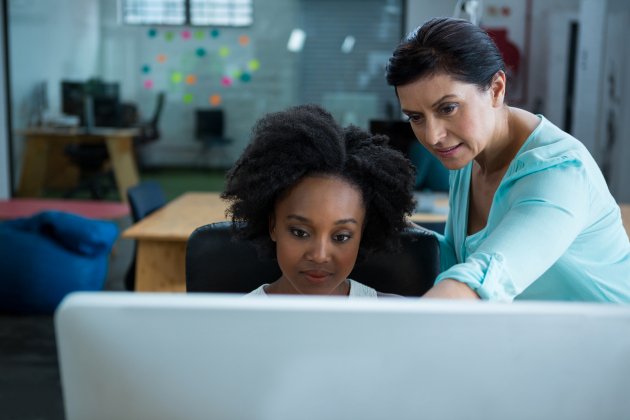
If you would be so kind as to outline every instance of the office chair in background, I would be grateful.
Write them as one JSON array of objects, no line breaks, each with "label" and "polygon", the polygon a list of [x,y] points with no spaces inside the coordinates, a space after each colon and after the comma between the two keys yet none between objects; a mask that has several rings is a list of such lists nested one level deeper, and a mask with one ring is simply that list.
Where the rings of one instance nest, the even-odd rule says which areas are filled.
[{"label": "office chair in background", "polygon": [[140,133],[133,139],[134,145],[134,151],[138,167],[142,168],[146,166],[144,161],[143,152],[144,147],[157,141],[160,137],[159,123],[163,110],[165,104],[166,96],[165,92],[159,92],[157,96],[156,103],[152,117],[148,120],[134,126],[140,129]]},{"label": "office chair in background", "polygon": [[[94,97],[93,115],[87,115],[91,107],[87,107],[84,116],[84,124],[88,131],[94,127],[139,128],[139,134],[133,138],[134,153],[138,168],[144,167],[144,160],[142,156],[142,149],[147,145],[154,142],[160,138],[159,122],[165,102],[165,92],[158,92],[156,104],[152,117],[146,121],[137,124],[137,109],[135,105],[118,102],[118,85],[101,84],[96,84],[99,94]],[[109,153],[106,145],[101,143],[80,142],[68,145],[65,149],[65,153],[68,158],[79,170],[79,182],[77,186],[66,193],[64,197],[69,198],[75,195],[82,190],[88,189],[93,199],[100,200],[105,198],[109,191],[116,188],[112,170],[108,165]]]},{"label": "office chair in background", "polygon": [[[127,190],[127,196],[131,211],[132,222],[136,223],[166,204],[167,200],[163,190],[159,183],[155,181],[143,181]],[[125,289],[131,291],[135,290],[136,255],[138,246],[134,245],[133,259],[126,274],[124,283]]]},{"label": "office chair in background", "polygon": [[[205,157],[212,149],[217,148],[224,151],[224,147],[230,144],[232,140],[224,135],[225,124],[224,119],[224,113],[222,109],[197,109],[195,115],[195,133],[196,139],[202,142],[202,153]],[[223,156],[222,159],[225,160],[228,156]]]},{"label": "office chair in background", "polygon": [[[88,133],[96,127],[118,127],[120,123],[120,112],[119,87],[118,83],[107,83],[97,79],[92,79],[84,83],[79,82],[63,81],[61,86],[62,92],[62,108],[65,112],[79,116],[80,123]],[[111,189],[116,189],[112,169],[106,164],[110,156],[104,143],[79,142],[67,145],[64,150],[66,157],[79,169],[79,178],[78,185],[66,193],[63,197],[68,198],[72,197],[82,190],[88,189],[93,199],[100,200],[104,198]]]},{"label": "office chair in background", "polygon": [[84,142],[68,144],[64,150],[65,154],[71,163],[75,165],[79,171],[79,177],[78,184],[73,188],[64,194],[64,198],[69,198],[73,197],[82,190],[89,190],[93,200],[103,200],[111,190],[116,188],[115,183],[114,176],[111,168],[108,164],[109,154],[105,144]]},{"label": "office chair in background", "polygon": [[[275,281],[282,274],[275,260],[259,260],[256,249],[250,242],[233,239],[231,222],[219,222],[197,228],[191,235],[187,243],[186,262],[186,286],[188,292],[204,292],[247,293],[267,282]],[[417,227],[411,227],[402,233],[402,249],[400,253],[389,253],[381,252],[370,255],[365,261],[356,264],[349,277],[381,292],[409,296],[421,296],[432,286],[439,271],[439,249],[437,238],[425,229]]]}]

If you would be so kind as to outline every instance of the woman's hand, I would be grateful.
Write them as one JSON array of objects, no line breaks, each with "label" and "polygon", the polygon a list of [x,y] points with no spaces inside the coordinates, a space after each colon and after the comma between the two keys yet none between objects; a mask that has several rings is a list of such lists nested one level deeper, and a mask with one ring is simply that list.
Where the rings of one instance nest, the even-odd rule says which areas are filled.
[{"label": "woman's hand", "polygon": [[450,279],[445,279],[433,287],[423,295],[423,297],[430,298],[453,299],[480,299],[478,295],[467,285],[458,281]]}]

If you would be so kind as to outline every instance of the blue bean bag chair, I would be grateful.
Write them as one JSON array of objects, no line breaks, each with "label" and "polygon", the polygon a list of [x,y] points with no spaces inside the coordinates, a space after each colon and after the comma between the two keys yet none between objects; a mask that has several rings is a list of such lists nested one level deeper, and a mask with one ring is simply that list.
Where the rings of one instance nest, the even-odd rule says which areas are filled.
[{"label": "blue bean bag chair", "polygon": [[90,219],[68,213],[57,211],[45,211],[34,216],[0,223],[0,311],[5,312],[28,313],[52,313],[64,296],[73,291],[93,291],[102,289],[106,278],[110,251],[118,235],[118,227],[111,222]]}]

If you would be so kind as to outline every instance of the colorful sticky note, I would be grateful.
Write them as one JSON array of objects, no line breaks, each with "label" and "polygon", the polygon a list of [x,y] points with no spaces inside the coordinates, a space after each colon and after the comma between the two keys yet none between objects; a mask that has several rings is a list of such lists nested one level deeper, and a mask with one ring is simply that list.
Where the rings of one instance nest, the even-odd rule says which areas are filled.
[{"label": "colorful sticky note", "polygon": [[194,98],[193,94],[191,93],[185,93],[183,97],[183,102],[187,104],[189,104],[193,102]]},{"label": "colorful sticky note", "polygon": [[196,39],[200,40],[204,38],[205,34],[205,32],[203,31],[195,31],[195,33],[194,35]]},{"label": "colorful sticky note", "polygon": [[218,38],[220,34],[220,33],[219,29],[212,29],[210,32],[210,36],[213,38]]},{"label": "colorful sticky note", "polygon": [[221,95],[217,94],[214,94],[209,97],[209,103],[213,106],[218,106],[221,104],[222,100]]},{"label": "colorful sticky note", "polygon": [[151,69],[151,67],[150,66],[145,64],[146,65],[143,65],[141,70],[142,72],[142,73],[146,74],[150,73]]},{"label": "colorful sticky note", "polygon": [[155,28],[151,28],[147,31],[147,35],[151,38],[155,38],[156,37],[158,32],[157,31]]},{"label": "colorful sticky note", "polygon": [[181,35],[182,39],[187,40],[189,40],[190,39],[192,34],[191,33],[189,30],[183,30],[181,33]]},{"label": "colorful sticky note", "polygon": [[222,57],[226,57],[230,55],[230,51],[229,47],[221,47],[219,50],[219,55]]},{"label": "colorful sticky note", "polygon": [[167,61],[167,56],[164,54],[161,54],[157,55],[156,59],[159,63],[163,63]]},{"label": "colorful sticky note", "polygon": [[197,48],[195,52],[198,57],[204,57],[206,54],[206,50],[204,48],[200,47],[198,48]]},{"label": "colorful sticky note", "polygon": [[240,80],[243,82],[247,82],[251,81],[251,75],[249,73],[245,72],[243,72],[240,77]]},{"label": "colorful sticky note", "polygon": [[177,84],[182,82],[183,77],[181,73],[179,72],[173,72],[171,75],[171,79],[172,83]]},{"label": "colorful sticky note", "polygon": [[191,85],[196,84],[197,80],[197,76],[192,74],[186,76],[186,80],[185,80],[187,84]]},{"label": "colorful sticky note", "polygon": [[150,79],[148,79],[144,81],[143,86],[146,89],[152,89],[154,85],[154,82]]},{"label": "colorful sticky note", "polygon": [[250,43],[250,39],[248,35],[241,35],[238,40],[240,45],[245,46],[249,44]]},{"label": "colorful sticky note", "polygon": [[172,41],[174,37],[174,33],[170,31],[169,31],[164,34],[164,36],[166,41]]},{"label": "colorful sticky note", "polygon": [[222,76],[221,83],[222,85],[228,87],[232,85],[232,80],[230,77],[226,76],[224,76],[223,78]]},{"label": "colorful sticky note", "polygon": [[255,71],[259,69],[260,68],[260,64],[259,60],[255,59],[248,61],[248,67],[251,71]]}]

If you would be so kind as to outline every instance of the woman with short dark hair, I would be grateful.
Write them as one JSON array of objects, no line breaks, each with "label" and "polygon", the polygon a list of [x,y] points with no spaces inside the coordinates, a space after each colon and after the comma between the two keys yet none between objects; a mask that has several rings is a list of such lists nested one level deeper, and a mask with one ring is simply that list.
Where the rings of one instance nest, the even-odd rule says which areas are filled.
[{"label": "woman with short dark hair", "polygon": [[506,104],[505,96],[507,83],[504,64],[498,49],[486,32],[467,21],[449,18],[434,18],[411,33],[395,50],[387,68],[387,82],[395,88],[402,110],[407,115],[417,139],[450,170],[449,215],[444,236],[440,236],[443,271],[425,297],[478,298],[497,301],[511,301],[515,299],[540,299],[630,302],[630,245],[621,220],[620,211],[596,163],[583,144],[541,116]]}]

